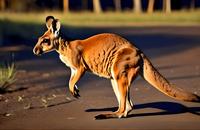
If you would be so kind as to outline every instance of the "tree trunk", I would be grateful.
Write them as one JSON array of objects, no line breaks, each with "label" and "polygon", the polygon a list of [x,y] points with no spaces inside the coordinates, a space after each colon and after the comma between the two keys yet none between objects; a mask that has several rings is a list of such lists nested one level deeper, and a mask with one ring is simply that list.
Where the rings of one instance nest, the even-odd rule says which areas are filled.
[{"label": "tree trunk", "polygon": [[163,9],[165,13],[170,13],[171,11],[171,0],[163,0]]},{"label": "tree trunk", "polygon": [[69,12],[69,0],[63,0],[63,12],[65,13]]},{"label": "tree trunk", "polygon": [[133,8],[134,12],[138,13],[142,12],[141,5],[141,0],[133,0]]},{"label": "tree trunk", "polygon": [[148,2],[148,6],[147,11],[148,13],[152,13],[154,9],[154,6],[155,0],[149,0]]},{"label": "tree trunk", "polygon": [[115,7],[116,11],[120,12],[121,10],[121,0],[114,0]]},{"label": "tree trunk", "polygon": [[1,11],[5,10],[5,0],[0,0],[0,9]]},{"label": "tree trunk", "polygon": [[194,10],[195,8],[195,0],[191,0],[190,5],[190,10]]},{"label": "tree trunk", "polygon": [[87,10],[88,8],[88,0],[82,0],[82,9]]},{"label": "tree trunk", "polygon": [[101,13],[102,11],[100,3],[100,0],[93,0],[93,9],[95,13]]}]

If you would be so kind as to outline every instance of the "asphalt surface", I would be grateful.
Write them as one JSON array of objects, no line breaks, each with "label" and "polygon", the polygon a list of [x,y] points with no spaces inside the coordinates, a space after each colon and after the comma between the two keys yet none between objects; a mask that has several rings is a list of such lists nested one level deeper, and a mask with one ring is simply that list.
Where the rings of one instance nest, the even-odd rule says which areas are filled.
[{"label": "asphalt surface", "polygon": [[[70,75],[70,71],[64,64],[60,62],[56,53],[50,53],[40,57],[35,57],[30,49],[15,53],[15,60],[19,71],[17,75],[18,79],[16,83],[12,86],[15,91],[1,95],[4,97],[0,101],[0,129],[4,130],[7,129],[68,129],[185,129],[189,130],[192,129],[200,130],[200,103],[193,103],[178,101],[166,96],[154,88],[149,85],[146,81],[139,77],[133,83],[131,87],[131,98],[134,104],[134,109],[127,118],[117,119],[94,120],[94,116],[99,114],[116,110],[117,102],[109,80],[101,78],[87,72],[77,84],[80,90],[81,99],[74,99],[69,92],[67,86]],[[200,34],[200,26],[182,27],[167,27],[117,27],[113,28],[109,27],[99,28],[80,28],[66,32],[71,36],[82,39],[93,35],[99,33],[105,32],[116,33],[122,36],[138,46],[150,59],[159,72],[166,77],[169,81],[183,89],[200,95]],[[1,51],[2,57],[6,59],[5,55],[11,55]],[[45,107],[45,100],[48,102]],[[19,100],[20,96],[23,100]]]}]

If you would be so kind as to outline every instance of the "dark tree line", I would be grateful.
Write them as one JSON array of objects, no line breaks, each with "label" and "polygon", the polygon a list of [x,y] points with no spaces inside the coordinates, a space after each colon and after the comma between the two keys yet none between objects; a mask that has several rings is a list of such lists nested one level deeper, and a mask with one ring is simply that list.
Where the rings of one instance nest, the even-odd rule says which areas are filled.
[{"label": "dark tree line", "polygon": [[[6,9],[15,10],[32,10],[51,9],[59,9],[63,11],[64,12],[69,12],[72,7],[71,2],[78,2],[78,0],[77,1],[75,0],[42,0],[0,0],[0,10],[8,10]],[[113,3],[113,7],[116,9],[114,10],[118,12],[122,11],[122,2],[125,2],[125,0],[81,0],[80,7],[81,5],[82,9],[87,9],[88,7],[88,3],[92,3],[92,11],[96,13],[100,13],[103,12],[102,6],[103,2],[108,2],[112,1]],[[129,2],[132,1],[131,4],[133,5],[132,8],[133,12],[138,13],[143,12],[143,2],[145,1],[147,5],[147,7],[146,11],[149,13],[151,13],[155,11],[155,4],[160,1],[158,0],[129,0]],[[172,0],[159,0],[162,1],[162,10],[167,13],[170,13],[172,9]],[[199,1],[197,0],[186,0],[184,1],[189,1],[190,9],[193,10],[194,10],[195,6],[195,2],[196,3]],[[177,1],[178,3],[178,0],[175,0],[175,2]]]}]

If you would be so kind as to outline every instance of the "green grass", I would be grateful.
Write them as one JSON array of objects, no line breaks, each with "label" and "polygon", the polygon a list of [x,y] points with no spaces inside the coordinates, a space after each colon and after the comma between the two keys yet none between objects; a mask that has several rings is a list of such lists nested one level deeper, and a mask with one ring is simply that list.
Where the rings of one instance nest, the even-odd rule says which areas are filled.
[{"label": "green grass", "polygon": [[[181,10],[183,11],[178,11],[167,14],[161,12],[157,12],[150,14],[145,13],[137,14],[130,11],[128,12],[117,13],[113,12],[107,12],[100,14],[95,14],[90,12],[68,13],[64,14],[61,12],[39,12],[41,13],[35,12],[24,13],[4,12],[0,12],[0,45],[2,42],[5,46],[7,42],[8,43],[17,44],[25,44],[33,47],[33,43],[35,44],[36,40],[35,39],[42,35],[42,33],[46,30],[45,25],[45,20],[46,16],[51,15],[55,16],[56,18],[60,19],[61,23],[69,33],[75,31],[83,31],[84,27],[109,27],[129,26],[127,27],[134,26],[173,26],[187,26],[200,25],[200,10],[191,11]],[[70,38],[70,34],[65,34],[68,35]]]},{"label": "green grass", "polygon": [[64,14],[60,12],[53,12],[33,13],[18,13],[0,12],[0,20],[8,20],[14,22],[26,23],[39,24],[43,24],[46,16],[48,15],[52,15],[60,19],[62,24],[70,26],[129,26],[160,25],[199,25],[200,23],[200,10],[190,11],[183,10],[181,11],[175,11],[171,13],[167,14],[166,14],[162,12],[157,12],[150,14],[145,13],[137,14],[130,12],[117,13],[113,12],[108,12],[100,14],[96,14],[89,12],[76,13],[72,13]]},{"label": "green grass", "polygon": [[15,78],[16,74],[16,69],[14,63],[10,65],[5,66],[7,65],[0,65],[0,93],[4,93],[7,92],[11,84],[13,84],[16,80],[16,76]]}]

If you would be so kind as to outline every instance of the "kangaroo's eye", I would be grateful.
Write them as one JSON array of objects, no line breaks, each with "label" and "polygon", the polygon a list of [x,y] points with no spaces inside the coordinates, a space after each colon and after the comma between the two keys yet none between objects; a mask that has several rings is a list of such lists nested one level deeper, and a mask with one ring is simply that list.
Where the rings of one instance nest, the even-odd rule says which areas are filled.
[{"label": "kangaroo's eye", "polygon": [[49,39],[44,39],[43,42],[49,42]]},{"label": "kangaroo's eye", "polygon": [[44,39],[42,42],[42,44],[49,45],[50,45],[50,40],[48,39]]}]

